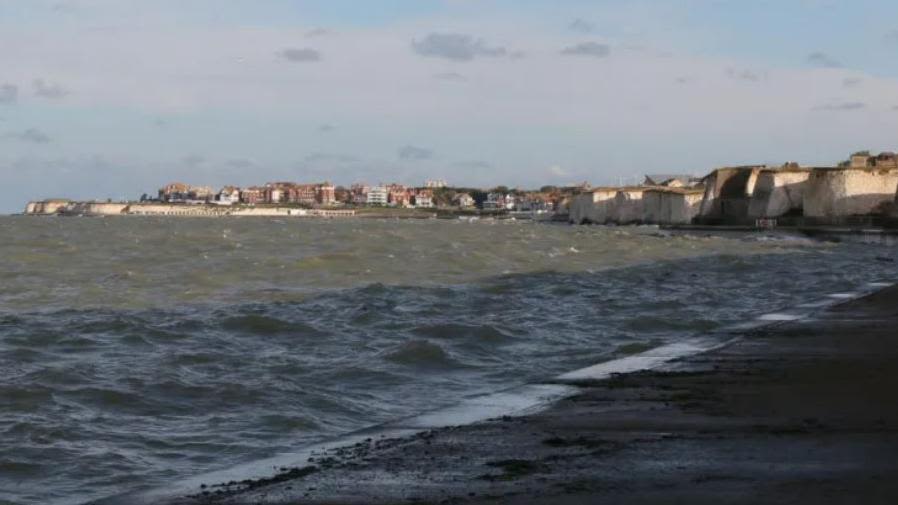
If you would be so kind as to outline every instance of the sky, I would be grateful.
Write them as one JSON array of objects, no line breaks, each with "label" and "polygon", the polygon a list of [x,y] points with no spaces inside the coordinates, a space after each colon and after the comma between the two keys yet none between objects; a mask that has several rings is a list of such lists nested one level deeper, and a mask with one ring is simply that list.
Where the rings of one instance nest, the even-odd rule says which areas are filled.
[{"label": "sky", "polygon": [[857,150],[898,150],[898,1],[879,0],[0,0],[0,212],[19,212],[28,200],[54,197],[132,199],[174,180],[211,186],[260,184],[279,180],[421,184],[436,177],[455,185],[531,187],[587,181],[593,184],[633,183],[647,173],[706,173],[718,166],[753,163],[833,165]]}]

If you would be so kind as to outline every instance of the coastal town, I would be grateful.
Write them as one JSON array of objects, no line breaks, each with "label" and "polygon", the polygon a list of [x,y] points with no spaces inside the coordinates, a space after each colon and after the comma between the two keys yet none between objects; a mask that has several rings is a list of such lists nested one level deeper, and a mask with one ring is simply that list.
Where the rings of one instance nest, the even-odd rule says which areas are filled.
[{"label": "coastal town", "polygon": [[[688,175],[646,175],[642,184],[618,187],[593,187],[587,183],[571,186],[545,186],[537,190],[510,189],[503,186],[487,189],[453,187],[443,180],[428,180],[418,187],[395,184],[336,186],[328,182],[318,183],[271,182],[260,186],[238,187],[229,185],[219,189],[176,182],[165,185],[153,197],[146,194],[134,202],[84,202],[56,199],[30,202],[24,212],[29,215],[148,215],[181,216],[295,216],[300,217],[407,216],[424,217],[466,215],[549,219],[577,224],[737,225],[742,226],[773,227],[778,224],[827,225],[852,223],[875,224],[890,222],[898,215],[898,155],[889,151],[874,155],[864,150],[831,167],[808,167],[791,161],[780,166],[754,165],[716,168],[702,178]],[[413,212],[390,214],[389,210]]]}]

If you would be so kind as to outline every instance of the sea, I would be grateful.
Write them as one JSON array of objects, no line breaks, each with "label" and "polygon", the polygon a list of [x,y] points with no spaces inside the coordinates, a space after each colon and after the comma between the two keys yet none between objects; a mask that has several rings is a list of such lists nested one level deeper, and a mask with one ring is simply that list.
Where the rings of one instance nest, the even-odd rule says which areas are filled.
[{"label": "sea", "polygon": [[75,504],[127,491],[156,488],[179,479],[274,456],[342,434],[458,402],[466,397],[504,389],[714,330],[831,293],[897,277],[895,249],[882,246],[824,242],[779,233],[673,233],[653,227],[583,227],[514,220],[430,220],[107,217],[101,218],[0,216],[0,505]]}]

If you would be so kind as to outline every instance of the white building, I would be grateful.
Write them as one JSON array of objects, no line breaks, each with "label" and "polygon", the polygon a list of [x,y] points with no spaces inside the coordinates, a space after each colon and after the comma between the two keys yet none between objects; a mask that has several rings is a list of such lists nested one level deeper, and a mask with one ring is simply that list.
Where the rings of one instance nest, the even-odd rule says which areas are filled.
[{"label": "white building", "polygon": [[217,197],[217,203],[220,205],[234,205],[240,203],[240,188],[229,186],[222,189],[219,193]]},{"label": "white building", "polygon": [[499,193],[489,193],[486,200],[483,203],[483,210],[500,210],[505,209],[506,201],[506,195]]},{"label": "white building", "polygon": [[475,207],[475,201],[473,197],[467,193],[463,193],[455,196],[453,201],[458,207],[463,209]]},{"label": "white building", "polygon": [[424,185],[426,189],[427,188],[433,189],[440,188],[444,188],[448,186],[447,181],[440,179],[436,180],[427,180]]},{"label": "white building", "polygon": [[368,190],[366,203],[369,205],[379,205],[384,206],[388,204],[388,191],[386,187],[380,186],[375,186]]},{"label": "white building", "polygon": [[416,195],[415,198],[415,208],[434,208],[433,198],[431,196],[423,195]]}]

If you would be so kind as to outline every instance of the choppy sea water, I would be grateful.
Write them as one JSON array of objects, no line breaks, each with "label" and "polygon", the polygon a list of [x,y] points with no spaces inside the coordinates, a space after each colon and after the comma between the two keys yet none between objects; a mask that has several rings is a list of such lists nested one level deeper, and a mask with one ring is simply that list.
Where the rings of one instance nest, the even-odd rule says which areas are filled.
[{"label": "choppy sea water", "polygon": [[650,346],[670,342],[833,292],[896,276],[894,250],[872,246],[822,243],[782,236],[674,236],[651,228],[567,227],[524,222],[110,218],[106,219],[0,217],[0,504],[76,503],[128,490],[158,486],[183,477],[271,456],[334,435],[449,404],[467,396],[536,380]]}]

